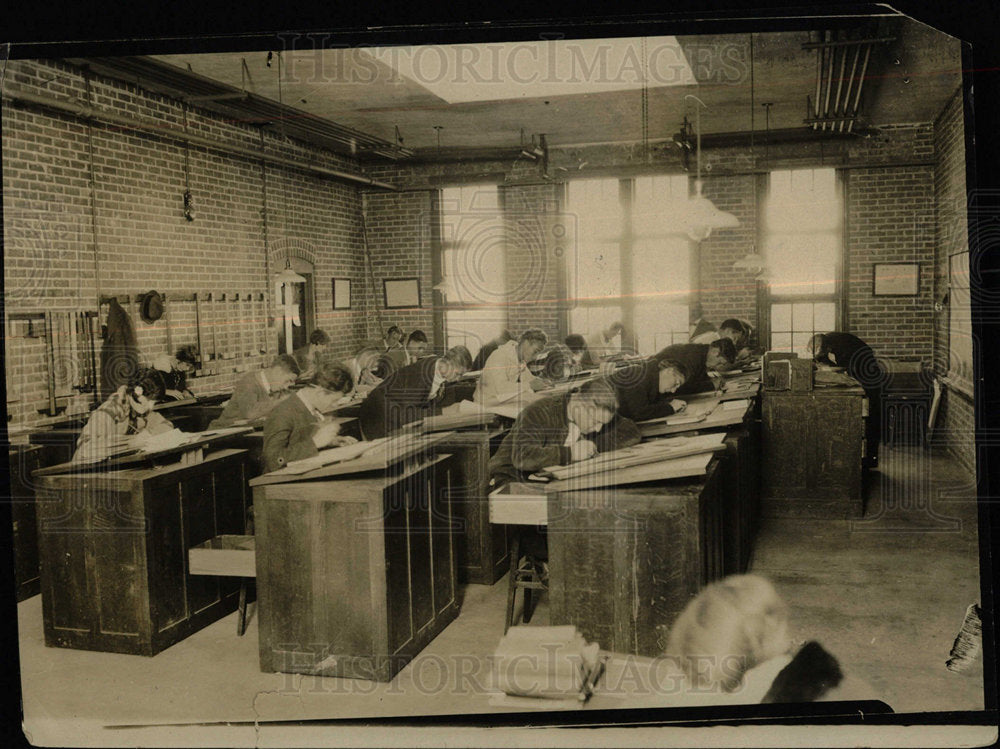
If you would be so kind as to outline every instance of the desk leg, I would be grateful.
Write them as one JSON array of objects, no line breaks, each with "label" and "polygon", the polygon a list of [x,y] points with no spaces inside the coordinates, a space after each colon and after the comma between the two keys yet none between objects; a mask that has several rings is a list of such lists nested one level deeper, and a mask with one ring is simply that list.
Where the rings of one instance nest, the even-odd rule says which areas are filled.
[{"label": "desk leg", "polygon": [[520,554],[520,531],[518,526],[509,526],[510,548],[510,565],[508,585],[508,591],[506,611],[504,631],[505,634],[513,622],[514,608],[515,598],[517,586],[517,573]]}]

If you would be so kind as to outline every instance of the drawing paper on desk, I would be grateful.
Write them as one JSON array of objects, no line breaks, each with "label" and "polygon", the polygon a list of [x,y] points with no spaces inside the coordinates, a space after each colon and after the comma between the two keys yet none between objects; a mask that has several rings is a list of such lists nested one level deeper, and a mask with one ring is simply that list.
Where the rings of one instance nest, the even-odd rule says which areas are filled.
[{"label": "drawing paper on desk", "polygon": [[544,469],[548,473],[561,480],[571,477],[611,471],[715,451],[723,448],[724,434],[709,434],[694,436],[683,436],[650,440],[629,447],[600,454],[592,458],[563,466],[551,466]]},{"label": "drawing paper on desk", "polygon": [[750,403],[749,399],[738,400],[726,401],[721,404],[722,409],[727,411],[738,410],[744,410],[749,407]]},{"label": "drawing paper on desk", "polygon": [[288,463],[282,472],[293,474],[300,474],[336,463],[355,459],[364,453],[388,441],[388,437],[370,441],[361,441],[351,444],[324,450],[312,457]]}]

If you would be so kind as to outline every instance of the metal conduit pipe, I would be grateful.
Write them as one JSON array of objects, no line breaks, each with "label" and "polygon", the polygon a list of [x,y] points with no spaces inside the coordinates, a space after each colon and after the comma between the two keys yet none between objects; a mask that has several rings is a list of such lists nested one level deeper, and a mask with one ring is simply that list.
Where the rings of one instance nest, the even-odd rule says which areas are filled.
[{"label": "metal conduit pipe", "polygon": [[28,92],[4,91],[3,98],[12,102],[39,106],[75,116],[84,119],[97,121],[151,134],[164,139],[201,146],[216,151],[246,158],[256,162],[262,160],[268,163],[310,172],[322,176],[355,184],[394,191],[398,189],[393,185],[359,175],[255,151],[235,145],[224,144],[201,136],[172,132],[162,125],[100,111],[84,104],[27,93]]}]

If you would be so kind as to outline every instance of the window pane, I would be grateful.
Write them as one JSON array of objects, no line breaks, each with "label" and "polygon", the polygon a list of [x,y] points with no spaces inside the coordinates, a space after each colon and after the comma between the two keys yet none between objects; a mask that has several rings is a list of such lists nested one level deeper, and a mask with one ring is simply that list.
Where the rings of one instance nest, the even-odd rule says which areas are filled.
[{"label": "window pane", "polygon": [[799,357],[812,358],[808,351],[808,344],[812,336],[812,332],[795,332],[792,337],[792,349],[801,356]]},{"label": "window pane", "polygon": [[768,237],[766,249],[769,271],[769,286],[773,294],[786,295],[819,294],[829,295],[835,293],[839,253],[839,237],[831,233],[814,234],[798,233],[772,235]]},{"label": "window pane", "polygon": [[776,332],[787,332],[791,330],[791,305],[787,304],[773,304],[771,307],[771,329]]},{"label": "window pane", "polygon": [[635,236],[658,237],[673,233],[682,233],[684,229],[683,219],[689,197],[688,179],[686,175],[655,175],[635,178],[632,206],[632,231]]},{"label": "window pane", "polygon": [[473,359],[482,345],[500,334],[507,324],[506,311],[503,307],[492,309],[458,310],[445,310],[445,328],[448,348],[458,345],[467,346]]},{"label": "window pane", "polygon": [[666,302],[677,301],[669,296],[686,295],[690,293],[690,246],[687,240],[677,237],[666,237],[655,239],[636,239],[633,245],[634,249],[632,258],[633,292],[642,299],[657,300]]},{"label": "window pane", "polygon": [[836,305],[832,302],[828,303],[816,303],[814,306],[814,332],[828,332],[836,330]]},{"label": "window pane", "polygon": [[830,231],[841,226],[842,206],[837,193],[835,169],[804,169],[772,173],[765,211],[765,221],[769,231],[800,231],[805,229],[819,231]]},{"label": "window pane", "polygon": [[505,301],[506,289],[505,232],[498,201],[498,191],[495,185],[475,185],[443,189],[441,198],[442,240],[444,248],[442,254],[442,275],[446,285],[445,299],[448,304],[497,304]]},{"label": "window pane", "polygon": [[571,310],[569,315],[570,327],[569,332],[580,334],[585,336],[606,329],[614,322],[622,320],[622,310],[620,305],[610,305],[595,307],[578,307]]},{"label": "window pane", "polygon": [[813,321],[813,303],[797,303],[792,306],[792,328],[793,332],[806,331],[812,331]]},{"label": "window pane", "polygon": [[792,349],[791,333],[772,333],[771,349],[778,351],[791,351]]},{"label": "window pane", "polygon": [[578,243],[575,262],[570,262],[570,296],[575,299],[590,300],[621,295],[620,270],[620,247],[618,243],[600,243],[585,241]]},{"label": "window pane", "polygon": [[665,304],[657,302],[642,301],[637,303],[634,309],[634,319],[637,353],[644,355],[650,355],[671,344],[688,342],[689,331],[688,318],[688,308],[686,304]]}]

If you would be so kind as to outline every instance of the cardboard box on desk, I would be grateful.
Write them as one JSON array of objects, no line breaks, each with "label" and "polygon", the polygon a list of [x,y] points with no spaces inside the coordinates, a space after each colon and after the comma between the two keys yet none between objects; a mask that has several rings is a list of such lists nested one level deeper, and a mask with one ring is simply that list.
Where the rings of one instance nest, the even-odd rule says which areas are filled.
[{"label": "cardboard box on desk", "polygon": [[813,389],[813,363],[811,359],[800,358],[797,353],[781,352],[768,352],[764,355],[763,366],[763,384],[765,390],[789,390],[795,392],[807,392]]}]

